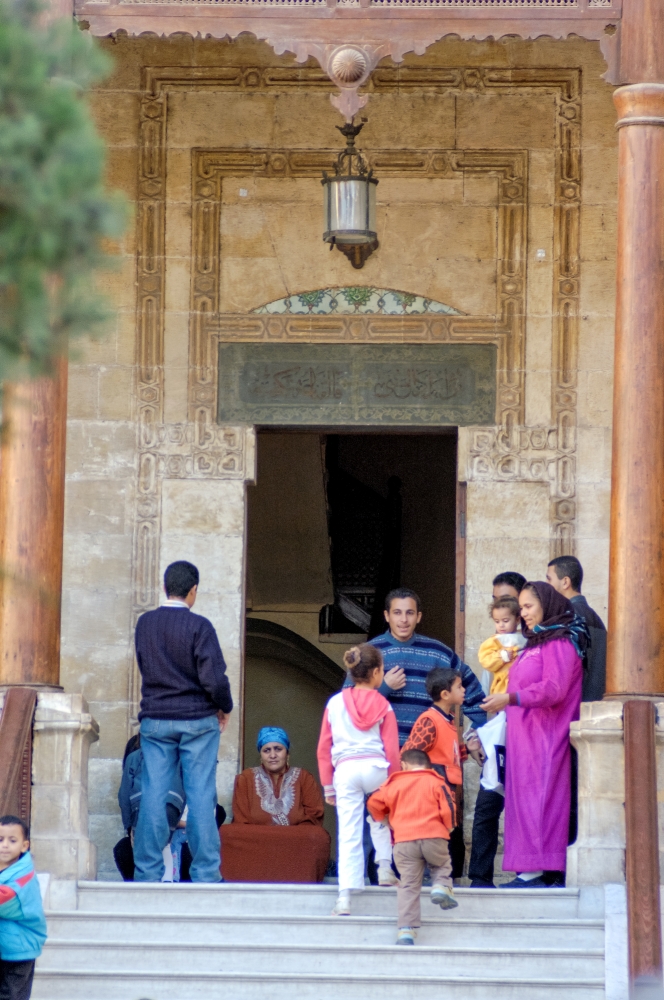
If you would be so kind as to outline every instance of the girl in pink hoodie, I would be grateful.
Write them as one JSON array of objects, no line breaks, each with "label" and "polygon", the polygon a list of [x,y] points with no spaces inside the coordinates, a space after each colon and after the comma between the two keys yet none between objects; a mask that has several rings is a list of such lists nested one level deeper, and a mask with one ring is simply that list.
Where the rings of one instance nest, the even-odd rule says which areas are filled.
[{"label": "girl in pink hoodie", "polygon": [[[317,751],[319,771],[327,804],[336,805],[338,818],[338,868],[339,896],[333,912],[337,915],[350,915],[350,890],[363,890],[364,883],[363,829],[366,797],[379,788],[391,773],[400,769],[398,730],[395,715],[387,699],[378,692],[384,676],[383,660],[380,651],[366,643],[350,649],[344,656],[344,662],[354,683],[354,687],[347,687],[330,699],[325,709]],[[391,837],[389,829],[368,817],[378,868],[379,884],[386,885],[394,884],[396,880],[391,868]]]}]

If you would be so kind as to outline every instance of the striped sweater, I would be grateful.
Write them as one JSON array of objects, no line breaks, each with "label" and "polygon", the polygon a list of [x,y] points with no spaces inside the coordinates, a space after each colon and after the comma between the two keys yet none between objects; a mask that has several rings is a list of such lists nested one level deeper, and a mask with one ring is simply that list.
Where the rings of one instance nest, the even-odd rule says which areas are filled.
[{"label": "striped sweater", "polygon": [[[465,714],[475,726],[482,726],[486,721],[486,713],[479,707],[485,696],[477,676],[451,649],[438,640],[415,633],[407,642],[398,641],[388,630],[383,634],[374,638],[369,642],[381,651],[386,672],[395,667],[403,668],[406,675],[406,687],[396,692],[383,683],[379,690],[388,699],[394,710],[398,726],[400,747],[405,743],[417,718],[433,704],[426,690],[425,681],[429,671],[435,667],[451,667],[459,672],[465,692],[463,708]],[[346,685],[351,683],[348,677]]]}]

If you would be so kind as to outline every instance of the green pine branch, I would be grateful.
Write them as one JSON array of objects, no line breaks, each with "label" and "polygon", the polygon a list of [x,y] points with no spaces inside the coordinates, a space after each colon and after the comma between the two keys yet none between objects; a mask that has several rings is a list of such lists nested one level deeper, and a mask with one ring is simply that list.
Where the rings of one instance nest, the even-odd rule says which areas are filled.
[{"label": "green pine branch", "polygon": [[103,241],[121,236],[128,216],[124,199],[104,190],[105,146],[95,129],[84,93],[110,71],[110,61],[89,35],[82,33],[70,19],[43,27],[33,0],[13,4],[0,0],[0,381],[48,372],[53,358],[67,350],[67,342],[78,335],[98,335],[110,314],[109,307],[94,290],[94,272],[113,263]]}]

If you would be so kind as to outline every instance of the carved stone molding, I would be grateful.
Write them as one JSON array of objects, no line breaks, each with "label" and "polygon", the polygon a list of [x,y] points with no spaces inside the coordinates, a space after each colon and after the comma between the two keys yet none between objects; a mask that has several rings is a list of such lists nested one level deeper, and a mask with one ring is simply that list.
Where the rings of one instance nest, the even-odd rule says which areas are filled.
[{"label": "carved stone molding", "polygon": [[574,444],[564,423],[551,427],[530,427],[516,426],[509,432],[500,427],[471,429],[466,476],[468,481],[516,482],[540,482],[549,484],[551,500],[551,557],[564,554],[574,554],[575,542],[575,463]]},{"label": "carved stone molding", "polygon": [[496,314],[488,317],[435,316],[292,316],[219,314],[221,269],[220,248],[220,217],[223,179],[232,176],[318,177],[334,163],[335,151],[227,150],[193,150],[192,275],[190,318],[190,419],[202,423],[214,422],[216,410],[217,344],[220,340],[351,341],[359,343],[420,342],[496,343],[498,350],[497,419],[507,426],[523,422],[524,366],[527,156],[525,152],[498,150],[363,150],[371,167],[383,176],[443,178],[486,173],[497,178],[498,264]]},{"label": "carved stone molding", "polygon": [[[248,482],[255,481],[255,433],[253,428],[244,426],[199,425],[190,423],[160,424],[154,423],[141,437],[140,445],[133,569],[134,586],[133,619],[134,623],[140,614],[157,606],[161,589],[159,574],[159,555],[161,528],[161,483],[166,479],[238,480]],[[140,682],[135,669],[131,678],[130,702],[136,709],[140,696]]]},{"label": "carved stone molding", "polygon": [[158,557],[161,511],[161,480],[185,478],[252,481],[255,477],[255,435],[252,428],[211,425],[203,427],[193,424],[155,424],[150,427],[150,434],[143,434],[140,441],[137,498],[137,521],[135,531],[134,574],[134,617],[157,605],[159,596]]}]

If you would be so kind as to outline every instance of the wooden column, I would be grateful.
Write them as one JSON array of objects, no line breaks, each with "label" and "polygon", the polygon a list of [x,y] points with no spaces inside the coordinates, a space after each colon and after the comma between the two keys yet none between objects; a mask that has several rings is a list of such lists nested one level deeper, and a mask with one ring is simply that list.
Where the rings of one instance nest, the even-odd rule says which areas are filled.
[{"label": "wooden column", "polygon": [[619,139],[617,291],[614,378],[613,449],[607,695],[624,698],[626,869],[629,945],[630,997],[661,995],[662,963],[659,888],[660,882],[657,807],[657,783],[654,698],[664,694],[664,348],[664,4],[659,0],[625,0],[621,27],[620,80],[625,84],[614,93]]},{"label": "wooden column", "polygon": [[6,385],[2,399],[3,431],[1,454],[0,496],[0,684],[57,686],[59,682],[61,590],[63,545],[65,456],[67,400],[67,361],[62,359],[57,362],[54,377],[43,377],[30,382]]},{"label": "wooden column", "polygon": [[618,88],[613,97],[618,111],[619,145],[618,240],[611,535],[607,693],[617,695],[664,695],[664,354],[664,83],[641,83]]}]

